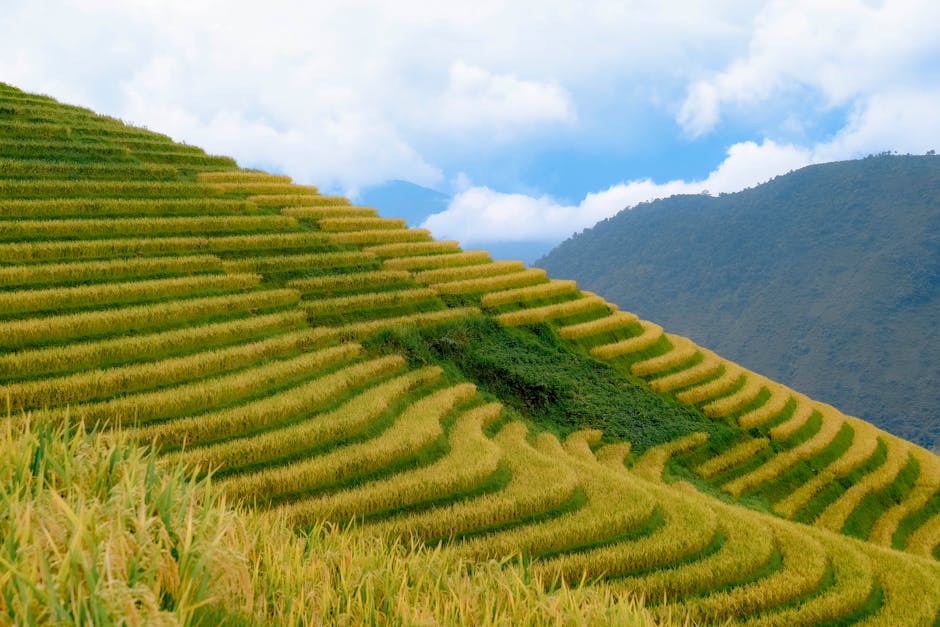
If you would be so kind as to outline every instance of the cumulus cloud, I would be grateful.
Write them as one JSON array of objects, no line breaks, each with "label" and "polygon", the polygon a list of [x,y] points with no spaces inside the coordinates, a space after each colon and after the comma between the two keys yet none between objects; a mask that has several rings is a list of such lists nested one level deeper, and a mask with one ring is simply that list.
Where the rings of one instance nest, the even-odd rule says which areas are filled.
[{"label": "cumulus cloud", "polygon": [[940,77],[940,40],[937,36],[936,24],[940,23],[940,4],[930,0],[908,0],[875,4],[861,0],[798,0],[772,2],[756,17],[746,52],[735,57],[721,70],[691,83],[677,114],[677,121],[689,136],[697,137],[714,129],[726,109],[773,105],[775,99],[807,89],[819,99],[819,106],[826,108],[841,106],[862,106],[880,94],[918,90]]},{"label": "cumulus cloud", "polygon": [[443,128],[478,131],[484,129],[504,135],[518,132],[523,127],[545,123],[572,121],[575,117],[574,106],[567,91],[555,82],[524,80],[510,74],[494,74],[482,68],[457,61],[449,68],[449,83],[441,100],[439,122]]},{"label": "cumulus cloud", "polygon": [[761,183],[776,175],[811,163],[814,157],[810,151],[791,145],[780,145],[767,139],[760,144],[744,141],[731,147],[722,163],[704,179],[691,181],[675,180],[658,184],[649,179],[635,180],[614,185],[605,190],[588,194],[576,205],[564,204],[549,196],[532,196],[515,193],[502,193],[483,186],[470,187],[456,194],[446,211],[430,216],[423,225],[439,237],[459,239],[466,244],[505,241],[560,241],[575,232],[642,202],[679,194],[687,194],[732,192]]}]

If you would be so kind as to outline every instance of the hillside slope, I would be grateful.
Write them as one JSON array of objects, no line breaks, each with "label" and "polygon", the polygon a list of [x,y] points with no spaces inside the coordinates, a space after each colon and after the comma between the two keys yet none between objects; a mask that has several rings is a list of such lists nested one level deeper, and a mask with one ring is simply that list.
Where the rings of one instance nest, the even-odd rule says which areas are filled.
[{"label": "hillside slope", "polygon": [[0,324],[0,391],[14,416],[45,407],[45,420],[96,423],[155,445],[164,460],[215,471],[215,486],[266,514],[304,528],[326,521],[357,522],[366,533],[447,545],[451,555],[472,563],[524,554],[527,582],[551,592],[562,582],[590,582],[608,593],[669,600],[649,608],[660,619],[687,615],[698,621],[814,624],[827,621],[930,625],[940,620],[940,458],[720,357],[544,272],[431,238],[427,232],[276,175],[237,169],[232,162],[54,101],[0,86]]},{"label": "hillside slope", "polygon": [[741,363],[912,440],[931,447],[940,437],[940,326],[935,322],[940,315],[940,156],[884,156],[807,167],[751,189],[719,197],[681,196],[644,204],[602,222],[567,241],[537,263],[552,275],[569,277],[644,316],[657,321]]}]

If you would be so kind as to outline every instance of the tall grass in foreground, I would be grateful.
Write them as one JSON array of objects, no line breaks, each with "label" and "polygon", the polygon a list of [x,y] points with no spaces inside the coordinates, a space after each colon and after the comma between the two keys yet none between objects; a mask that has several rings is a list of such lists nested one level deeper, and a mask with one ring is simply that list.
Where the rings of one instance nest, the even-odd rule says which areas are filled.
[{"label": "tall grass in foreground", "polygon": [[51,427],[45,417],[26,416],[0,418],[0,539],[0,622],[19,624],[125,624],[129,625],[254,624],[592,624],[653,625],[650,615],[632,598],[615,596],[608,588],[564,587],[548,594],[514,559],[474,563],[458,558],[447,548],[430,549],[322,524],[299,536],[280,519],[231,507],[209,481],[189,479],[181,467],[158,464],[150,450],[137,448],[122,435],[87,434],[73,426]]}]

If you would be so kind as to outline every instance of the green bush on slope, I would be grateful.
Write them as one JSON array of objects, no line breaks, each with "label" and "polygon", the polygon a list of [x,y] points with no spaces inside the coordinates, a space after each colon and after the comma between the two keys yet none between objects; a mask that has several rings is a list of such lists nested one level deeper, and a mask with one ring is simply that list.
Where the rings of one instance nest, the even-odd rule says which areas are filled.
[{"label": "green bush on slope", "polygon": [[561,342],[550,328],[543,325],[523,329],[505,328],[490,318],[479,316],[419,329],[391,329],[383,332],[366,344],[388,351],[406,354],[414,365],[437,364],[471,381],[506,405],[512,407],[544,429],[563,435],[585,427],[602,429],[607,439],[630,440],[636,453],[695,431],[707,431],[713,440],[722,440],[733,435],[732,429],[668,398],[650,393],[646,386],[579,352]]}]

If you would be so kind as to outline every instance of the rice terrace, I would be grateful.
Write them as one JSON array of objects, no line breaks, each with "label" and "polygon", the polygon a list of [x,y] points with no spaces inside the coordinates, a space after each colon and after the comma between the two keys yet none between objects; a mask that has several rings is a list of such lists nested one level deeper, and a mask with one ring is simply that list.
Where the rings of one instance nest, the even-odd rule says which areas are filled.
[{"label": "rice terrace", "polygon": [[433,238],[427,231],[282,176],[240,168],[231,160],[95,113],[0,84],[0,396],[5,406],[0,462],[0,624],[559,624],[940,625],[940,457],[760,375],[537,268]]}]

